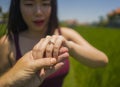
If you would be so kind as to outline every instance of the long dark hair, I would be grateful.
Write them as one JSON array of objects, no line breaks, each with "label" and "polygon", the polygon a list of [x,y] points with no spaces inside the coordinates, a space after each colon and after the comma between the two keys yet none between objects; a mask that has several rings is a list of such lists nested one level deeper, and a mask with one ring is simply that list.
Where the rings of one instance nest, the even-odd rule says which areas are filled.
[{"label": "long dark hair", "polygon": [[[11,37],[11,34],[19,34],[19,33],[28,29],[27,26],[22,17],[20,9],[20,0],[11,0],[11,2],[9,12],[8,22],[7,26],[8,32],[8,36]],[[52,7],[50,18],[49,20],[47,33],[48,35],[52,35],[56,28],[57,29],[58,28],[59,29],[58,19],[57,14],[57,0],[51,0],[51,9]]]}]

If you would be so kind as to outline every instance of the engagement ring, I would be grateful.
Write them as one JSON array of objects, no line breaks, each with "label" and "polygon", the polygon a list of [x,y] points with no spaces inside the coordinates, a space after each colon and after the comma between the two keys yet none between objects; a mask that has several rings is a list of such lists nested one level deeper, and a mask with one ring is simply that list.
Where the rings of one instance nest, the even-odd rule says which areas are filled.
[{"label": "engagement ring", "polygon": [[51,40],[50,39],[49,44],[54,44],[52,45],[56,44]]}]

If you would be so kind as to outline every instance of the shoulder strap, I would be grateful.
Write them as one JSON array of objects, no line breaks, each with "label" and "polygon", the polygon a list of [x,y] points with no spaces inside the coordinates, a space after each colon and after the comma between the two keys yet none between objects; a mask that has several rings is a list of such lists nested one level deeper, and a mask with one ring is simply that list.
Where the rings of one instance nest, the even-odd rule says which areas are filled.
[{"label": "shoulder strap", "polygon": [[16,60],[17,60],[21,57],[21,53],[19,45],[19,38],[17,34],[14,34],[14,40],[15,44],[16,56]]},{"label": "shoulder strap", "polygon": [[61,29],[59,27],[58,30],[59,35],[62,35]]}]

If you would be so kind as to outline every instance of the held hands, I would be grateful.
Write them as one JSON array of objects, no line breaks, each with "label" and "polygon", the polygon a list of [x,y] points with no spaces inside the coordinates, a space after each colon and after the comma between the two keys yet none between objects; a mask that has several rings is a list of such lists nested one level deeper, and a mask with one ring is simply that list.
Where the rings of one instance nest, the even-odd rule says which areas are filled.
[{"label": "held hands", "polygon": [[58,36],[54,35],[55,36],[50,37],[52,36],[48,36],[45,38],[41,39],[39,43],[36,45],[35,46],[33,49],[32,56],[33,54],[34,59],[43,58],[41,57],[48,58],[55,58],[57,62],[57,63],[52,65],[48,68],[43,68],[41,69],[39,75],[41,76],[39,77],[45,78],[62,67],[63,64],[64,66],[64,60],[69,56],[68,51],[69,50],[65,47],[63,45],[65,41],[65,40],[62,36]]},{"label": "held hands", "polygon": [[61,36],[57,36],[53,35],[55,36],[47,36],[47,37],[42,39],[34,46],[33,50],[32,50],[24,55],[16,64],[6,75],[7,76],[12,78],[8,79],[10,84],[13,87],[15,86],[16,87],[22,86],[27,87],[36,87],[40,85],[44,79],[59,69],[64,65],[64,60],[69,57],[68,49],[65,47],[63,45],[65,41],[65,39]]}]

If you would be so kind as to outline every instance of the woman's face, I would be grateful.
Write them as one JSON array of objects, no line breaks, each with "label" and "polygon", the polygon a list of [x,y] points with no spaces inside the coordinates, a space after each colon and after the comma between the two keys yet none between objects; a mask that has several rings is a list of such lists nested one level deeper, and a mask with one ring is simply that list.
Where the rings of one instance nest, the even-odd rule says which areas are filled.
[{"label": "woman's face", "polygon": [[22,16],[27,25],[29,30],[35,31],[39,32],[37,31],[41,32],[45,29],[47,28],[49,19],[51,12],[51,0],[20,0],[20,8]]}]

